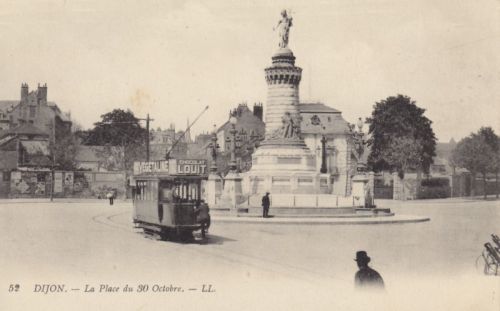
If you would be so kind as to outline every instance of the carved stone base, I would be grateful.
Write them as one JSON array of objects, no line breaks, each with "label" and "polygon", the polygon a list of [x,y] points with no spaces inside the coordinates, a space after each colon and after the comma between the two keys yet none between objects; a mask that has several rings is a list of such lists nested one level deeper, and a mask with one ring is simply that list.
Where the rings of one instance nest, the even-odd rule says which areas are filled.
[{"label": "carved stone base", "polygon": [[264,193],[268,191],[272,193],[320,193],[319,174],[316,170],[316,157],[307,147],[296,144],[287,144],[284,140],[281,144],[264,144],[257,149],[252,158],[252,168],[249,172],[242,174],[245,179],[245,186],[244,193],[249,194]]}]

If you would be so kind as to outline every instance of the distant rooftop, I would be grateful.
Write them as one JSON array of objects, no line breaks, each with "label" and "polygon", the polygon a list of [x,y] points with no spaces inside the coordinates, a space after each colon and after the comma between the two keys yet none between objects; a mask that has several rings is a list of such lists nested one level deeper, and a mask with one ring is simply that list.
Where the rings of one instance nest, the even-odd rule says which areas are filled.
[{"label": "distant rooftop", "polygon": [[6,112],[11,109],[18,105],[21,102],[18,100],[0,100],[0,110],[4,112]]},{"label": "distant rooftop", "polygon": [[317,113],[340,113],[342,112],[338,110],[328,106],[320,102],[303,102],[303,103],[298,104],[300,112]]}]

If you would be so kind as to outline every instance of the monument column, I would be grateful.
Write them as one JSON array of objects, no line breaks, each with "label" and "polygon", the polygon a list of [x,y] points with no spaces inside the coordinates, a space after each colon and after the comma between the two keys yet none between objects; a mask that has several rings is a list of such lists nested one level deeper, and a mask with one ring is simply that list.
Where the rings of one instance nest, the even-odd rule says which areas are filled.
[{"label": "monument column", "polygon": [[[307,193],[311,194],[319,193],[315,154],[310,151],[301,136],[301,118],[299,108],[299,86],[301,79],[302,69],[295,65],[295,57],[288,47],[289,30],[292,25],[292,19],[285,10],[281,12],[282,17],[278,24],[279,40],[279,48],[272,56],[272,65],[265,69],[265,77],[268,88],[265,115],[266,126],[265,131],[265,138],[252,157],[252,169],[246,174],[254,181],[250,188],[253,194],[263,194],[268,191],[274,194],[279,193],[288,194]],[[265,179],[265,183],[254,182]]]}]

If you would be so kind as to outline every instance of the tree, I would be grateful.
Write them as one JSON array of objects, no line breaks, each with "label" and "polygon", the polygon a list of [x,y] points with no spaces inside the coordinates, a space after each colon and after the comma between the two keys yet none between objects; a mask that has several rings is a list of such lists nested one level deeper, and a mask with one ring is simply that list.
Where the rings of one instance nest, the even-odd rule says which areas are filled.
[{"label": "tree", "polygon": [[495,173],[495,193],[497,198],[499,197],[498,180],[498,175],[500,168],[500,136],[499,138],[491,127],[481,127],[478,133],[484,140],[485,143],[489,145],[492,150],[493,154],[492,153],[492,158],[489,165],[489,171]]},{"label": "tree", "polygon": [[[121,153],[122,163],[121,168],[125,170],[131,171],[133,167],[133,162],[137,160],[141,160],[145,158],[145,145],[149,137],[146,129],[142,128],[138,120],[130,110],[125,111],[121,109],[114,109],[114,110],[101,116],[101,121],[94,124],[96,126],[87,133],[80,134],[85,138],[84,144],[88,145],[117,146],[122,148],[122,155]],[[107,148],[111,151],[116,151],[116,148]]]},{"label": "tree", "polygon": [[78,150],[79,144],[76,136],[72,133],[68,132],[58,137],[55,143],[51,141],[51,150],[53,153],[55,161],[55,166],[57,169],[70,171],[76,169],[76,157]]},{"label": "tree", "polygon": [[389,97],[375,104],[371,117],[366,119],[369,126],[369,134],[368,145],[372,148],[368,158],[368,166],[375,171],[388,170],[397,172],[402,179],[406,170],[413,170],[422,171],[428,173],[435,154],[436,138],[431,126],[432,122],[428,118],[424,116],[425,109],[419,108],[416,104],[410,97],[402,95]]},{"label": "tree", "polygon": [[390,143],[389,148],[382,150],[382,155],[384,159],[385,159],[395,167],[399,168],[398,173],[400,178],[404,178],[404,172],[414,168],[419,167],[422,160],[421,153],[422,155],[422,144],[418,141],[413,138],[405,137],[397,137],[392,139]]},{"label": "tree", "polygon": [[471,195],[474,195],[476,174],[480,173],[483,177],[484,197],[486,200],[486,175],[492,168],[492,161],[494,161],[495,153],[487,141],[486,137],[479,132],[478,133],[474,133],[460,141],[455,148],[452,153],[451,159],[454,164],[460,167],[467,169],[472,175],[472,190]]}]

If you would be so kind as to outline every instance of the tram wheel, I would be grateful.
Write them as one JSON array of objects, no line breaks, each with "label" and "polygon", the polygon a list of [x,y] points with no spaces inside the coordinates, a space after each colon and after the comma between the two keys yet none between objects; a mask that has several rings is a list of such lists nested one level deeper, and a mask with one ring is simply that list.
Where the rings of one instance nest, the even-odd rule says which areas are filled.
[{"label": "tram wheel", "polygon": [[186,230],[180,230],[180,232],[179,237],[182,242],[190,242],[194,240],[194,237],[192,231]]},{"label": "tram wheel", "polygon": [[166,240],[165,241],[170,239],[171,237],[171,231],[168,229],[162,229],[161,234],[160,234],[162,238],[162,240]]},{"label": "tram wheel", "polygon": [[162,235],[160,233],[144,228],[143,229],[144,233],[144,237],[153,240],[162,240]]}]

